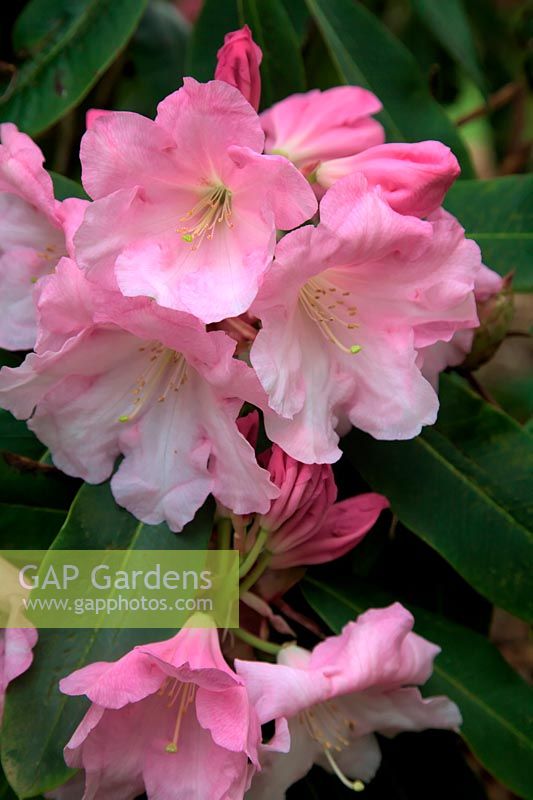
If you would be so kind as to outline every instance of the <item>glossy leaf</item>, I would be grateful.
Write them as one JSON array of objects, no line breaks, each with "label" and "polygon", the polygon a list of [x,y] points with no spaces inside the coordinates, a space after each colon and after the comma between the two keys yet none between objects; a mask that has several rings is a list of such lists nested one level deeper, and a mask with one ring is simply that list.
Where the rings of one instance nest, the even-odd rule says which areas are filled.
[{"label": "glossy leaf", "polygon": [[72,197],[84,199],[88,199],[88,196],[81,185],[77,182],[50,170],[49,173],[52,179],[54,188],[54,192],[56,199],[61,200]]},{"label": "glossy leaf", "polygon": [[[61,752],[77,725],[86,707],[85,699],[66,697],[58,691],[58,680],[92,661],[114,660],[136,645],[172,636],[176,631],[156,630],[95,630],[41,630],[32,668],[9,687],[3,723],[10,735],[2,738],[2,764],[10,783],[21,798],[27,798],[48,791],[66,781],[71,773],[65,765]],[[75,499],[63,528],[52,545],[54,549],[191,549],[206,548],[211,532],[213,515],[212,507],[208,502],[181,534],[173,534],[165,525],[149,526],[142,523],[115,504],[108,484],[97,486],[83,486]]]},{"label": "glossy leaf", "polygon": [[236,0],[228,0],[224,2],[217,0],[205,0],[201,13],[190,38],[186,64],[186,73],[200,81],[207,81],[213,79],[217,61],[216,56],[218,49],[222,46],[225,34],[239,28],[239,18]]},{"label": "glossy leaf", "polygon": [[422,21],[444,48],[465,70],[483,93],[486,93],[485,80],[479,64],[469,20],[462,0],[448,0],[444,3],[431,0],[412,0],[414,9]]},{"label": "glossy leaf", "polygon": [[[409,607],[415,617],[415,632],[440,645],[442,650],[435,663],[433,676],[424,688],[424,695],[444,694],[456,702],[463,716],[462,735],[474,753],[485,766],[522,798],[533,798],[533,775],[529,767],[533,754],[533,725],[529,710],[533,701],[533,692],[503,659],[497,650],[482,635],[422,609]],[[313,608],[335,632],[339,632],[345,623],[368,608],[386,606],[396,599],[359,582],[336,580],[333,587],[313,578],[308,577],[302,586],[305,597]]]},{"label": "glossy leaf", "polygon": [[487,180],[473,180],[457,182],[448,193],[444,206],[456,216],[465,228],[467,235],[480,245],[485,263],[502,275],[514,271],[513,288],[520,292],[533,292],[533,208],[530,200],[533,195],[533,175],[514,175]]},{"label": "glossy leaf", "polygon": [[247,23],[251,29],[254,39],[264,52],[261,67],[261,107],[267,107],[293,93],[305,91],[305,71],[299,48],[299,42],[288,13],[281,0],[242,0],[239,7],[243,10],[239,17],[241,25]]},{"label": "glossy leaf", "polygon": [[189,32],[188,27],[174,5],[166,0],[153,0],[149,5],[129,46],[127,67],[115,94],[113,107],[119,110],[129,110],[151,117],[155,117],[157,104],[166,96],[178,89],[181,85],[185,67],[185,56]]},{"label": "glossy leaf", "polygon": [[437,424],[412,441],[400,442],[378,441],[355,429],[345,438],[343,447],[349,458],[372,488],[388,496],[394,512],[406,526],[438,551],[467,580],[481,593],[496,604],[528,620],[533,619],[533,593],[532,589],[533,537],[530,480],[533,464],[533,439],[521,426],[505,414],[488,405],[459,381],[444,375],[441,380],[441,410]]},{"label": "glossy leaf", "polygon": [[425,139],[438,139],[450,146],[462,164],[463,174],[468,177],[472,175],[472,168],[462,140],[443,110],[431,96],[414,58],[404,45],[391,34],[376,17],[366,10],[362,4],[346,0],[307,0],[308,6],[322,34],[338,70],[341,80],[347,84],[361,85],[373,91],[383,103],[384,109],[379,118],[385,127],[389,141],[417,141]]},{"label": "glossy leaf", "polygon": [[13,35],[15,47],[25,58],[0,101],[0,119],[14,122],[23,130],[32,135],[40,133],[59,119],[82,99],[126,44],[133,32],[147,4],[146,0],[36,0],[32,0],[25,7],[16,23]]}]

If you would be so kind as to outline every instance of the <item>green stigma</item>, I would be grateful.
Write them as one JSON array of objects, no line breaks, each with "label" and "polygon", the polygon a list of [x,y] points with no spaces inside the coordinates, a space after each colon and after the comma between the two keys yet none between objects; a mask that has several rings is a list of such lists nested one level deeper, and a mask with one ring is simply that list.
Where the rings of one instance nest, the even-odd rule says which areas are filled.
[{"label": "green stigma", "polygon": [[355,780],[353,784],[353,790],[357,792],[362,792],[365,788],[365,786],[363,782],[359,780]]},{"label": "green stigma", "polygon": [[167,744],[164,750],[168,753],[176,753],[177,751],[177,746],[175,743],[171,742],[172,743]]},{"label": "green stigma", "polygon": [[350,351],[352,354],[356,354],[359,353],[362,349],[363,348],[359,345],[353,345],[350,347]]},{"label": "green stigma", "polygon": [[183,235],[182,236],[182,240],[189,243],[193,241],[193,236],[190,234],[185,234]]},{"label": "green stigma", "polygon": [[118,420],[119,422],[124,423],[129,421],[129,415],[121,415]]}]

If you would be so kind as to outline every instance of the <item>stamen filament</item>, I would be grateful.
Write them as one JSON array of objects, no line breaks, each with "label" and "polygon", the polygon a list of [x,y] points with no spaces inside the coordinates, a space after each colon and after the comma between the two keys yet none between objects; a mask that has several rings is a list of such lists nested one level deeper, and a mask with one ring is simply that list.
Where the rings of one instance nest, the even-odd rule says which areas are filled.
[{"label": "stamen filament", "polygon": [[363,791],[365,787],[363,782],[360,780],[351,781],[341,770],[329,750],[325,747],[324,752],[327,759],[335,774],[342,784],[353,791],[358,792]]},{"label": "stamen filament", "polygon": [[[176,229],[181,234],[183,241],[193,244],[193,250],[197,249],[205,238],[211,240],[214,236],[217,225],[223,223],[229,228],[233,228],[232,215],[232,192],[222,184],[218,184],[209,191],[195,204],[193,208],[180,218],[180,222],[189,223]],[[196,222],[192,222],[196,218]]]}]

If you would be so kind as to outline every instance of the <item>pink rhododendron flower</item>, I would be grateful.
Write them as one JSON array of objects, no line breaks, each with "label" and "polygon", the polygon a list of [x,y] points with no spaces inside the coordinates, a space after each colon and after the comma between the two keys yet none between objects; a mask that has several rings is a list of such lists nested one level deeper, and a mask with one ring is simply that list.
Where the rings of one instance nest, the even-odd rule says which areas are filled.
[{"label": "pink rhododendron flower", "polygon": [[261,121],[266,135],[265,152],[270,153],[281,153],[291,160],[305,175],[310,175],[321,162],[353,155],[385,141],[383,127],[370,116],[380,111],[382,107],[377,97],[363,88],[351,86],[341,86],[324,91],[314,90],[304,94],[291,95],[261,114]]},{"label": "pink rhododendron flower", "polygon": [[276,664],[236,660],[236,670],[245,680],[251,702],[255,706],[261,724],[276,720],[277,733],[274,741],[263,747],[260,758],[263,770],[254,778],[248,797],[252,800],[281,800],[290,785],[304,776],[315,762],[335,773],[346,786],[359,791],[376,774],[381,758],[375,732],[390,737],[404,731],[417,731],[429,728],[456,729],[462,721],[457,707],[445,697],[423,699],[416,686],[425,683],[431,674],[433,661],[440,649],[412,632],[413,618],[401,605],[395,604],[386,609],[369,611],[344,627],[341,635],[328,638],[310,652],[294,645],[282,648]]},{"label": "pink rhododendron flower", "polygon": [[68,766],[85,769],[85,799],[129,800],[146,791],[149,800],[188,800],[193,797],[214,800],[241,800],[258,763],[257,750],[260,734],[259,725],[242,680],[227,665],[220,650],[217,631],[212,628],[184,628],[171,640],[136,647],[118,661],[93,663],[63,679],[60,684],[61,691],[70,695],[86,695],[92,704],[64,750]]},{"label": "pink rhododendron flower", "polygon": [[301,464],[275,445],[260,461],[270,472],[272,481],[280,490],[280,495],[272,503],[269,511],[258,518],[257,525],[260,530],[268,532],[265,548],[273,555],[269,566],[274,569],[285,569],[295,566],[322,563],[340,557],[357,545],[375,523],[379,515],[389,504],[386,498],[378,494],[367,493],[336,503],[337,489],[330,464]]},{"label": "pink rhododendron flower", "polygon": [[147,523],[156,524],[166,520],[173,531],[182,529],[211,492],[226,506],[239,514],[268,509],[278,490],[271,483],[267,472],[257,465],[253,449],[234,424],[251,381],[255,387],[254,375],[247,365],[232,358],[235,343],[222,332],[206,333],[202,325],[192,316],[160,308],[148,299],[130,299],[98,287],[88,281],[72,261],[63,258],[54,275],[44,280],[39,301],[41,331],[36,354],[30,354],[18,369],[4,368],[0,374],[0,403],[20,418],[31,418],[28,425],[51,450],[55,465],[67,473],[97,484],[110,476],[119,453],[125,456],[110,484],[117,502]]},{"label": "pink rhododendron flower", "polygon": [[0,347],[13,350],[33,348],[36,335],[36,316],[33,288],[38,279],[52,271],[60,257],[67,254],[69,237],[80,222],[86,202],[72,198],[61,203],[55,200],[51,178],[43,167],[44,157],[40,149],[26,134],[22,133],[12,123],[0,124]]},{"label": "pink rhododendron flower", "polygon": [[460,168],[456,158],[448,147],[437,141],[425,141],[412,144],[384,144],[369,148],[355,155],[322,163],[317,169],[316,178],[318,184],[327,189],[340,179],[356,172],[362,172],[370,186],[380,186],[383,197],[395,211],[399,213],[425,217],[440,206],[447,191],[460,173]]},{"label": "pink rhododendron flower", "polygon": [[33,660],[33,649],[37,642],[38,637],[37,630],[33,628],[7,628],[0,630],[0,721],[3,715],[5,696],[8,685],[16,678],[28,670]]},{"label": "pink rhododendron flower", "polygon": [[381,439],[408,439],[418,434],[422,426],[435,422],[438,406],[438,397],[417,366],[418,350],[440,341],[449,341],[457,330],[475,327],[478,323],[473,289],[481,264],[478,245],[464,237],[464,231],[452,216],[441,210],[433,212],[426,221],[394,212],[382,198],[379,188],[370,189],[364,176],[357,173],[336,183],[322,198],[319,227],[306,226],[284,237],[277,246],[276,261],[252,310],[262,320],[262,327],[251,349],[251,361],[269,397],[270,410],[265,415],[267,435],[288,453],[304,463],[332,462],[339,458],[337,426],[341,418]]},{"label": "pink rhododendron flower", "polygon": [[217,65],[214,79],[223,81],[237,88],[257,112],[259,106],[261,90],[261,81],[259,68],[262,60],[262,50],[253,40],[251,31],[247,24],[242,29],[226,34],[223,45],[217,52]]},{"label": "pink rhododendron flower", "polygon": [[207,324],[247,312],[273,257],[277,229],[291,229],[306,221],[316,211],[316,201],[310,186],[291,163],[281,156],[263,156],[264,135],[257,115],[239,91],[221,80],[202,84],[186,77],[183,88],[161,101],[155,121],[124,111],[98,117],[82,140],[81,151],[84,187],[94,199],[75,238],[77,260],[93,281],[104,281],[109,288],[118,285],[125,295],[154,297],[160,305],[194,314]]}]

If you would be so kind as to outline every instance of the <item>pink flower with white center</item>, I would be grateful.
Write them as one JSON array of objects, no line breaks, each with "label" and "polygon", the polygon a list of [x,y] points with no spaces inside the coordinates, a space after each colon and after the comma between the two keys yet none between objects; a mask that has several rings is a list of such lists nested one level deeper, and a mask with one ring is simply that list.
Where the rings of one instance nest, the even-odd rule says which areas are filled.
[{"label": "pink flower with white center", "polygon": [[427,221],[394,212],[382,198],[379,188],[369,188],[363,175],[355,174],[336,183],[322,198],[319,227],[306,226],[286,236],[278,245],[275,263],[252,310],[263,325],[251,349],[251,361],[270,401],[265,417],[267,436],[295,458],[306,463],[331,463],[339,458],[337,427],[341,418],[381,439],[408,439],[418,434],[422,426],[435,422],[439,399],[417,364],[418,350],[439,341],[449,341],[456,331],[478,325],[473,288],[481,266],[479,250],[452,216],[441,210],[431,214]]},{"label": "pink flower with white center", "polygon": [[33,660],[33,651],[38,639],[37,629],[30,628],[12,628],[0,629],[0,722],[3,714],[6,690],[10,683],[29,669]]},{"label": "pink flower with white center", "polygon": [[427,216],[441,205],[447,191],[461,172],[457,160],[449,148],[437,141],[426,141],[412,144],[384,144],[369,148],[358,154],[344,158],[323,162],[316,171],[316,183],[324,189],[328,189],[340,179],[356,172],[363,172],[369,186],[380,186],[383,197],[396,212],[421,217]]},{"label": "pink flower with white center", "polygon": [[69,247],[69,238],[79,223],[87,202],[73,198],[60,202],[55,200],[51,178],[43,167],[44,157],[40,149],[26,134],[22,133],[12,123],[0,124],[0,347],[12,350],[32,349],[36,336],[36,313],[34,299],[34,285],[42,276],[52,272],[60,257],[67,254]]},{"label": "pink flower with white center", "polygon": [[224,38],[224,44],[217,53],[217,65],[215,73],[215,79],[224,81],[238,89],[257,112],[259,106],[261,90],[260,66],[262,59],[262,49],[254,42],[249,26],[245,24],[242,29],[226,34]]},{"label": "pink flower with white center", "polygon": [[361,87],[343,86],[329,89],[325,91],[313,90],[304,94],[291,95],[261,114],[261,122],[266,135],[265,153],[282,153],[308,177],[324,161],[351,156],[373,146],[382,144],[384,140],[383,127],[370,116],[380,111],[382,107],[377,97]]},{"label": "pink flower with white center", "polygon": [[268,509],[278,491],[269,480],[268,473],[257,465],[253,449],[234,424],[244,400],[257,384],[250,367],[232,358],[235,342],[221,332],[208,333],[192,316],[160,308],[148,299],[129,299],[90,283],[72,261],[63,258],[54,274],[43,282],[39,303],[41,334],[35,354],[30,354],[19,368],[0,371],[0,404],[22,419],[30,418],[28,425],[51,450],[55,464],[66,473],[96,484],[109,478],[119,453],[125,456],[110,484],[117,502],[145,522],[155,525],[165,520],[173,531],[180,531],[212,492],[224,505],[239,514]]},{"label": "pink flower with white center", "polygon": [[248,309],[272,261],[277,229],[292,229],[309,219],[316,211],[316,198],[307,182],[291,163],[281,156],[263,156],[264,136],[258,115],[237,89],[220,80],[202,84],[186,77],[183,87],[160,103],[155,121],[130,112],[110,113],[96,118],[81,142],[84,187],[94,199],[75,238],[76,258],[92,280],[120,289],[126,296],[149,296],[163,306],[193,314],[208,324],[239,315]]},{"label": "pink flower with white center", "polygon": [[248,797],[252,800],[282,800],[288,787],[301,778],[317,763],[335,774],[349,788],[359,792],[374,777],[382,757],[374,733],[391,737],[403,731],[418,731],[430,728],[456,729],[462,722],[456,705],[445,697],[423,698],[416,686],[425,683],[431,675],[433,662],[440,649],[412,632],[413,618],[399,603],[385,609],[368,611],[344,627],[340,635],[328,638],[310,652],[296,646],[283,647],[278,657],[278,665],[237,660],[235,666],[238,674],[245,679],[251,702],[255,707],[261,724],[276,720],[277,733],[274,741],[264,746],[260,752],[262,771],[254,777]]},{"label": "pink flower with white center", "polygon": [[[337,490],[330,464],[303,464],[285,453],[276,444],[259,461],[268,469],[272,481],[280,490],[280,495],[272,503],[268,512],[258,517],[255,526],[265,540],[265,546],[272,555],[269,567],[273,569],[286,569],[296,566],[323,563],[342,556],[358,544],[375,523],[381,511],[389,506],[387,499],[379,494],[367,493],[336,503]],[[246,544],[252,547],[254,537],[247,537]]]},{"label": "pink flower with white center", "polygon": [[[255,711],[248,698],[243,680],[230,669],[221,653],[217,631],[208,627],[200,628],[186,627],[170,640],[136,647],[118,661],[93,663],[63,679],[60,684],[61,691],[69,695],[86,695],[92,704],[64,750],[67,765],[85,770],[85,800],[129,800],[146,791],[149,800],[188,800],[193,797],[208,800],[241,800],[258,765],[257,750],[260,738],[260,729]],[[188,624],[202,624],[193,619]]]}]

